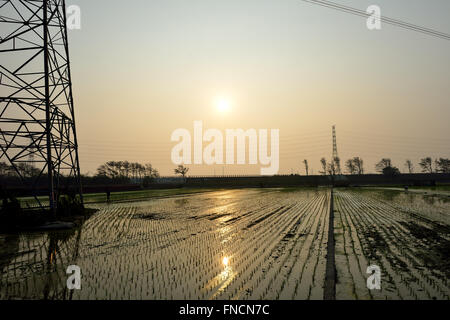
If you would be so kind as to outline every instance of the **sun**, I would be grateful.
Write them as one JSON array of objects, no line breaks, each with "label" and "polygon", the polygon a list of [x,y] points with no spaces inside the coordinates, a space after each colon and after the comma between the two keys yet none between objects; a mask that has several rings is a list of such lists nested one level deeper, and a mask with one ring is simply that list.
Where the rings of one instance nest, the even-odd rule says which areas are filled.
[{"label": "sun", "polygon": [[231,104],[229,100],[222,98],[223,99],[219,99],[216,105],[217,110],[222,113],[230,111],[231,107]]}]

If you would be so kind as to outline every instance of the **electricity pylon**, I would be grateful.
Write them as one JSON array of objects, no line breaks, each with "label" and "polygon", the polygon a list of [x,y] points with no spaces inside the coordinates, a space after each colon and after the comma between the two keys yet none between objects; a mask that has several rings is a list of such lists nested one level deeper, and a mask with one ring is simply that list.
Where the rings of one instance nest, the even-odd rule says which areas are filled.
[{"label": "electricity pylon", "polygon": [[[38,196],[47,193],[51,210],[56,209],[58,196],[64,192],[74,192],[82,198],[80,171],[69,59],[65,0],[0,0],[0,161],[5,161],[9,163],[17,175],[23,188],[32,193],[40,207],[47,207],[46,201],[41,201]],[[27,162],[31,155],[34,159],[33,163],[40,172],[30,179],[25,177],[20,167]]]},{"label": "electricity pylon", "polygon": [[335,173],[337,174],[341,174],[341,172],[340,159],[338,155],[337,144],[336,129],[335,125],[332,126],[333,152],[332,159],[335,169]]}]

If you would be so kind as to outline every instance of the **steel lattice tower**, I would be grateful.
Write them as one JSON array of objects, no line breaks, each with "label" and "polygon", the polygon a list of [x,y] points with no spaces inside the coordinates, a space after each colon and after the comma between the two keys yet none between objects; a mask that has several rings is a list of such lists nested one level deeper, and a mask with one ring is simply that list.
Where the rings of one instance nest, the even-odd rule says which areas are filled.
[{"label": "steel lattice tower", "polygon": [[[78,152],[69,58],[65,0],[0,0],[0,161],[8,162],[19,178],[23,187],[31,192],[40,206],[44,207],[47,203],[38,199],[38,194],[47,193],[49,198],[49,205],[52,209],[56,208],[57,199],[60,194],[68,191],[77,193],[82,198]],[[32,156],[34,160],[33,166],[37,169],[32,178],[25,176],[23,168]]]},{"label": "steel lattice tower", "polygon": [[334,124],[332,127],[333,151],[332,159],[334,163],[336,172],[337,174],[341,174],[340,161],[340,159],[338,155],[337,145],[336,128]]}]

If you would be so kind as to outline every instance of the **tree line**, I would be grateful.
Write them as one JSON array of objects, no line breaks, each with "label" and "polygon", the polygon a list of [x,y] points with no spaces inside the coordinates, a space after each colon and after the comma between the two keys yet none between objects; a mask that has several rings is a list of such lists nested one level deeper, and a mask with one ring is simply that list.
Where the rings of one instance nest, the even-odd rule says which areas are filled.
[{"label": "tree line", "polygon": [[[115,180],[128,181],[132,179],[136,180],[151,179],[159,177],[159,172],[150,163],[142,164],[136,162],[122,161],[108,161],[98,167],[94,178],[102,178],[108,180]],[[41,171],[30,163],[21,163],[15,168],[4,162],[0,162],[0,177],[17,177],[18,172],[22,177],[29,178],[37,177]],[[441,157],[433,160],[430,156],[421,159],[418,164],[422,173],[450,173],[450,159]],[[321,169],[319,173],[323,175],[335,175],[342,174],[341,163],[340,158],[337,157],[328,162],[324,157],[320,159]],[[359,157],[354,157],[344,162],[344,173],[354,175],[363,175],[365,172],[363,159]],[[393,164],[391,158],[382,158],[375,166],[376,171],[387,175],[400,174],[400,169]],[[407,173],[415,173],[415,168],[413,162],[407,158],[404,164]],[[184,178],[189,169],[182,166],[180,166],[174,170],[175,174],[179,174]],[[309,175],[309,164],[307,158],[303,161],[306,175]]]},{"label": "tree line", "polygon": [[[107,177],[111,179],[121,178],[130,179],[141,179],[147,177],[156,178],[154,177],[159,177],[159,172],[150,163],[144,164],[126,161],[108,161],[98,167],[96,175],[97,176]],[[5,162],[0,162],[0,176],[17,176],[18,172],[23,177],[35,177],[40,174],[41,170],[37,168],[31,163],[20,163],[15,168]]]},{"label": "tree line", "polygon": [[40,170],[32,165],[32,164],[24,162],[17,165],[16,168],[7,164],[6,162],[0,162],[0,176],[7,177],[14,177],[18,175],[18,174],[23,177],[25,178],[29,178],[38,176],[40,174]]},{"label": "tree line", "polygon": [[112,179],[134,179],[155,178],[159,177],[159,172],[149,163],[145,164],[141,164],[136,162],[122,161],[108,161],[98,167],[96,176],[105,177]]},{"label": "tree line", "polygon": [[[446,158],[439,158],[434,160],[430,157],[426,157],[421,159],[418,164],[422,173],[450,173],[450,159]],[[333,175],[342,174],[341,163],[339,156],[328,162],[324,157],[320,159],[321,171],[318,172],[322,175]],[[363,159],[359,157],[355,157],[347,160],[344,164],[345,170],[344,172],[351,175],[361,175],[365,173]],[[375,166],[376,172],[388,175],[400,174],[400,169],[393,165],[391,158],[382,158]],[[415,173],[414,163],[408,159],[405,161],[406,173]],[[308,177],[309,174],[309,164],[306,158],[303,162],[305,168],[305,172]]]},{"label": "tree line", "polygon": [[[430,157],[426,157],[421,159],[419,163],[418,163],[422,173],[450,173],[450,159],[444,158],[439,158],[434,160]],[[390,158],[384,158],[379,162],[377,163],[375,167],[378,172],[386,174],[397,174],[401,172],[397,167],[393,165]],[[406,168],[406,173],[414,173],[415,170],[413,162],[411,160],[407,159],[404,164]]]}]

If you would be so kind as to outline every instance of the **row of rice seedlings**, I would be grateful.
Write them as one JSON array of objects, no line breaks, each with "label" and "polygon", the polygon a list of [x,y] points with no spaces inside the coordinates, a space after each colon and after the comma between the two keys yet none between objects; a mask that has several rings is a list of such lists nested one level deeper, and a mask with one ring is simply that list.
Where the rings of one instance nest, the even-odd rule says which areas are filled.
[{"label": "row of rice seedlings", "polygon": [[397,209],[402,212],[408,213],[410,215],[416,215],[424,218],[428,220],[433,220],[448,225],[450,224],[450,201],[443,199],[440,195],[439,197],[424,195],[416,193],[398,193],[393,198],[388,201],[386,199],[380,192],[369,192],[367,195],[375,199],[385,203]]},{"label": "row of rice seedlings", "polygon": [[[351,204],[350,208],[354,210],[352,215],[357,217],[357,223],[362,223],[362,231],[372,227],[384,240],[386,247],[381,254],[387,261],[384,265],[400,293],[401,298],[429,298],[437,296],[442,297],[439,291],[445,291],[443,289],[436,291],[428,286],[422,286],[427,281],[423,277],[415,266],[417,262],[413,262],[411,258],[415,253],[413,247],[420,245],[419,240],[412,236],[397,222],[406,216],[391,207],[366,197],[362,198],[353,196],[343,195],[348,197],[347,202]],[[366,211],[364,214],[359,210],[355,210],[357,203],[365,200],[366,207]],[[407,272],[409,277],[409,281],[401,281],[397,279],[404,280],[399,275],[399,262],[402,272]],[[410,245],[405,248],[404,244],[407,241]],[[427,280],[432,282],[432,279]]]},{"label": "row of rice seedlings", "polygon": [[[259,259],[259,263],[254,270],[259,270],[256,272],[252,272],[252,277],[246,279],[243,286],[239,295],[243,292],[246,292],[249,297],[251,297],[253,293],[258,294],[258,288],[262,288],[261,281],[266,278],[267,272],[269,270],[271,270],[273,265],[276,260],[280,261],[279,257],[280,253],[281,245],[286,244],[283,240],[289,232],[292,232],[295,227],[298,223],[301,217],[305,215],[305,208],[309,205],[311,205],[311,202],[303,201],[298,201],[296,206],[290,211],[292,215],[288,225],[284,230],[274,230],[274,232],[278,233],[279,237],[276,242],[274,242],[275,245],[271,251],[267,251],[266,256],[267,254],[268,259],[263,260]],[[249,270],[251,268],[248,266],[244,266],[245,270]],[[235,297],[236,298],[240,297],[237,294]],[[258,269],[264,269],[261,271]],[[263,265],[261,264],[266,263]],[[256,289],[252,288],[255,287]]]},{"label": "row of rice seedlings", "polygon": [[[363,239],[361,237],[348,213],[351,210],[347,208],[347,204],[338,192],[335,199],[335,227],[339,225],[340,229],[335,228],[335,239],[336,251],[335,249],[337,276],[338,280],[336,286],[336,298],[341,299],[373,299],[372,292],[367,289],[366,282],[366,269],[369,264],[364,254],[362,246]],[[336,237],[336,233],[341,231],[341,237]],[[358,210],[366,211],[366,208],[359,208]]]},{"label": "row of rice seedlings", "polygon": [[[278,215],[272,216],[263,222],[262,223],[267,225],[260,228],[251,229],[247,231],[251,240],[247,248],[243,247],[238,255],[240,259],[236,263],[236,269],[238,270],[239,278],[231,285],[227,296],[237,298],[237,296],[243,292],[244,286],[248,286],[249,279],[254,276],[263,273],[259,270],[263,263],[267,262],[267,258],[273,255],[273,249],[281,240],[284,236],[282,231],[288,229],[296,217],[291,214],[297,210],[295,206],[290,205],[283,211],[277,211]],[[258,243],[263,243],[265,244],[258,247]],[[252,288],[247,288],[246,290],[253,291]],[[270,268],[266,264],[266,270]]]},{"label": "row of rice seedlings", "polygon": [[[286,230],[290,230],[294,224],[298,221],[298,212],[302,212],[298,207],[291,211],[290,211],[293,215],[290,220],[288,225],[282,229],[278,228],[274,230],[270,230],[271,234],[274,231],[278,238],[274,243],[271,250],[266,252],[267,257],[264,261],[265,265],[261,267],[265,272],[253,272],[256,277],[256,284],[254,290],[249,288],[251,293],[248,298],[262,298],[268,293],[272,290],[271,286],[273,282],[273,278],[278,275],[280,268],[281,264],[275,262],[284,260],[283,258],[279,258],[279,253],[276,252],[278,246],[287,233]],[[304,202],[300,201],[294,201],[298,204],[304,204]],[[278,268],[273,268],[276,264]],[[245,269],[250,270],[250,267]],[[270,257],[272,259],[267,259]]]},{"label": "row of rice seedlings", "polygon": [[[265,235],[259,232],[254,232],[254,230],[246,230],[246,227],[255,219],[255,215],[257,215],[258,219],[262,216],[266,216],[275,210],[276,207],[281,207],[280,202],[276,206],[272,206],[259,210],[252,210],[253,214],[240,220],[235,220],[232,228],[224,227],[228,230],[233,230],[233,234],[240,236],[236,241],[230,242],[225,242],[224,252],[227,252],[231,253],[230,265],[232,266],[234,273],[240,277],[242,262],[246,260],[251,256],[255,254],[254,246],[256,241],[259,241],[259,238]],[[227,294],[224,289],[225,289],[229,283],[223,288],[223,284],[219,284],[221,289],[216,290],[212,297],[218,298],[217,292]],[[213,278],[214,279],[220,278],[224,270]],[[253,246],[248,251],[245,246]],[[223,237],[227,237],[226,233],[221,236]],[[281,224],[282,220],[276,222]],[[245,238],[245,242],[241,241]]]},{"label": "row of rice seedlings", "polygon": [[[198,269],[202,273],[204,274],[204,270],[212,269],[211,266],[211,262],[208,262],[210,263],[205,266],[205,263],[202,264],[202,268]],[[219,259],[212,259],[212,255],[210,255],[205,258],[210,261],[214,261],[214,263],[213,263],[216,267],[217,269],[217,261],[218,263]],[[203,253],[207,251],[208,250],[201,249],[199,252]],[[220,251],[224,251],[222,250],[216,250],[216,254],[220,254]],[[202,240],[200,244],[198,245],[201,245],[205,243],[206,242]],[[220,232],[221,235],[225,236],[225,233]],[[195,285],[190,287],[194,287],[195,289]],[[207,276],[206,276],[207,278],[209,277]],[[201,286],[202,285],[198,286],[201,287]],[[202,281],[197,281],[200,282]],[[230,250],[229,248],[228,250]],[[231,228],[230,229],[231,231]],[[219,256],[220,258],[220,255]]]},{"label": "row of rice seedlings", "polygon": [[[427,248],[431,249],[432,244],[426,238],[422,239],[417,238],[411,235],[409,230],[395,221],[390,228],[387,235],[392,242],[396,244],[398,258],[408,265],[410,281],[407,282],[412,286],[412,291],[420,298],[449,297],[448,280],[445,274],[427,268],[423,269],[415,267],[421,265],[421,262],[419,258],[418,260],[416,248]],[[383,210],[380,210],[380,217],[385,225],[390,223],[388,216],[394,210],[391,206],[387,207],[383,206]],[[414,241],[410,242],[412,245],[405,247],[403,244],[406,239],[404,237],[408,237],[407,242],[411,237]],[[422,224],[425,220],[422,218],[418,220],[414,219],[417,223]],[[407,214],[404,213],[404,223],[408,218]],[[432,222],[428,221],[427,226]],[[426,284],[431,282],[431,286]],[[369,199],[370,204],[373,200]]]},{"label": "row of rice seedlings", "polygon": [[[207,264],[206,268],[207,270],[209,266]],[[201,250],[204,251],[206,250]],[[177,250],[176,252],[178,252]]]},{"label": "row of rice seedlings", "polygon": [[[363,236],[359,239],[363,244],[363,248],[368,255],[376,249],[375,256],[372,254],[370,264],[375,264],[381,267],[384,280],[380,297],[382,297],[394,299],[415,298],[409,295],[409,284],[399,282],[396,272],[392,269],[396,267],[391,265],[386,257],[389,251],[393,249],[393,244],[385,241],[385,234],[381,232],[377,222],[371,221],[372,215],[377,214],[373,212],[371,207],[366,200],[369,199],[364,198],[357,201],[346,193],[342,197],[347,201],[343,201],[344,213],[349,221],[352,221],[352,224],[356,226],[357,230]],[[383,240],[384,247],[377,247],[377,244],[372,243],[378,239],[366,239],[367,235],[363,232],[370,229],[376,230],[377,234],[380,234]],[[357,209],[361,200],[365,202],[364,206],[364,210]],[[360,284],[360,288],[364,288],[364,282]],[[360,272],[363,273],[366,266],[364,266]],[[376,291],[372,291],[371,294],[376,294]]]},{"label": "row of rice seedlings", "polygon": [[[252,217],[244,217],[246,218],[234,223],[240,225],[234,229],[236,230],[235,234],[243,234],[243,236],[235,242],[231,243],[231,246],[228,245],[227,252],[232,252],[232,262],[233,268],[239,276],[241,268],[241,262],[247,259],[246,255],[250,256],[255,253],[254,247],[256,238],[256,236],[249,238],[246,233],[252,232],[250,233],[258,236],[262,235],[258,232],[255,232],[246,230],[246,226],[248,226],[249,221],[255,219]],[[246,239],[245,243],[252,246],[250,250],[245,249],[241,246],[238,246],[242,239]],[[261,210],[262,216],[270,214],[270,212],[264,213],[265,210]],[[259,210],[251,210],[256,212]],[[217,297],[216,293],[213,297]],[[233,257],[238,257],[235,260]],[[225,290],[221,290],[222,293]],[[277,205],[280,206],[280,204]],[[271,209],[274,210],[274,208]]]},{"label": "row of rice seedlings", "polygon": [[[162,280],[164,283],[168,280],[163,276],[167,274],[167,268],[163,268],[165,273],[161,273],[161,276],[158,272],[156,269],[156,277]],[[152,228],[153,230],[149,233],[154,234],[156,234],[167,233],[167,229],[161,232],[161,229],[157,230],[154,229],[156,228]],[[161,225],[160,221],[145,221],[146,224],[148,222]],[[180,253],[180,250],[176,250],[176,252],[170,256],[177,257],[177,253]],[[159,287],[156,291],[161,293],[166,292],[159,289],[163,287]],[[136,265],[140,264],[137,261],[136,263],[132,263],[132,265]],[[177,241],[170,240],[169,241],[177,243],[175,242]],[[140,219],[135,219],[134,222],[139,220]],[[168,263],[173,263],[172,261],[168,261]],[[168,298],[166,297],[160,296],[162,297],[160,298]],[[132,230],[136,228],[131,228]],[[156,268],[159,269],[163,269],[161,268]],[[171,275],[170,273],[169,271],[169,275]],[[167,265],[167,260],[166,263]]]},{"label": "row of rice seedlings", "polygon": [[[256,277],[256,281],[255,290],[250,289],[249,292],[251,292],[250,297],[256,297],[261,298],[261,294],[269,290],[260,289],[264,287],[263,281],[268,278],[270,278],[269,274],[273,272],[275,276],[277,276],[282,267],[283,262],[288,258],[282,255],[285,253],[281,250],[281,246],[283,246],[284,242],[283,240],[289,232],[298,221],[299,219],[299,215],[303,215],[305,213],[303,212],[304,206],[309,202],[303,201],[298,201],[301,199],[295,199],[295,201],[290,201],[296,203],[296,207],[289,211],[291,214],[289,224],[283,229],[278,228],[274,230],[278,237],[277,241],[275,241],[271,251],[267,252],[268,260],[264,266],[264,272],[255,272]],[[270,287],[274,280],[275,279],[269,279],[266,287]],[[246,287],[250,286],[248,284]],[[265,228],[264,226],[261,228]]]},{"label": "row of rice seedlings", "polygon": [[[401,224],[394,222],[388,235],[395,244],[398,249],[397,252],[400,251],[398,255],[408,265],[410,274],[414,280],[413,282],[409,281],[414,288],[413,292],[418,292],[419,295],[427,294],[426,298],[448,296],[448,280],[445,274],[426,268],[423,270],[415,266],[420,266],[421,262],[417,255],[415,248],[427,248],[431,249],[428,239],[420,239],[412,236],[408,230]],[[394,210],[389,206],[380,211],[382,214],[379,219],[383,219],[384,224],[390,223],[388,219],[384,219],[387,215]],[[414,239],[413,248],[410,246],[406,247],[402,244],[405,240],[401,238],[405,235]],[[413,220],[420,224],[424,222],[424,218],[418,219]],[[431,287],[425,284],[426,282],[430,282],[432,285]],[[422,288],[428,287],[429,290],[422,291]],[[406,214],[404,214],[405,221],[408,217]],[[397,237],[391,237],[394,232]],[[368,203],[372,203],[371,198]],[[427,225],[432,222],[428,221]],[[439,275],[439,279],[435,277]]]},{"label": "row of rice seedlings", "polygon": [[[302,191],[300,196],[292,197],[276,191],[233,190],[200,195],[121,204],[95,205],[101,210],[85,223],[80,236],[72,235],[55,253],[53,269],[46,268],[49,240],[44,236],[39,237],[39,245],[29,243],[26,247],[34,253],[21,255],[21,262],[29,269],[41,269],[38,273],[27,271],[14,271],[17,260],[8,265],[8,284],[16,287],[8,291],[0,290],[2,297],[35,297],[60,298],[65,292],[65,268],[70,264],[78,264],[82,270],[82,290],[74,292],[73,299],[181,299],[224,298],[239,295],[249,279],[261,279],[262,269],[270,267],[268,261],[275,247],[298,219],[300,205],[307,199],[317,200],[317,195]],[[144,219],[149,214],[158,214],[162,219]],[[222,262],[224,257],[228,258],[229,267],[224,267]],[[276,212],[271,215],[273,211],[282,206],[287,209]],[[6,281],[2,273],[1,285]],[[25,248],[24,241],[20,241],[20,246]],[[277,264],[275,270],[280,270],[281,266]],[[257,221],[257,225],[248,226]],[[274,277],[280,272],[273,272]]]},{"label": "row of rice seedlings", "polygon": [[43,260],[42,258],[41,261]]},{"label": "row of rice seedlings", "polygon": [[[282,258],[277,260],[277,280],[272,282],[282,283],[274,289],[273,295],[268,297],[274,299],[293,299],[295,295],[299,291],[299,284],[309,288],[305,290],[309,293],[310,289],[308,284],[305,283],[309,280],[302,281],[302,277],[307,274],[303,273],[305,264],[314,259],[310,254],[312,240],[316,235],[318,227],[320,223],[318,220],[322,219],[321,213],[326,201],[326,193],[314,199],[309,201],[308,206],[301,210],[301,215],[295,223],[292,229],[285,235],[292,238],[283,238],[282,243],[287,245],[280,245],[278,249]],[[303,255],[306,256],[305,260],[300,257]],[[318,286],[322,287],[322,283]],[[303,280],[307,279],[304,276]]]},{"label": "row of rice seedlings", "polygon": [[293,298],[296,299],[301,299],[305,298],[318,300],[319,299],[323,299],[323,290],[325,279],[328,236],[329,218],[329,206],[331,193],[328,192],[328,190],[322,206],[318,210],[317,217],[314,225],[315,235],[310,233],[309,238],[307,234],[306,245],[310,245],[305,266],[302,271],[302,276],[296,288]]}]

